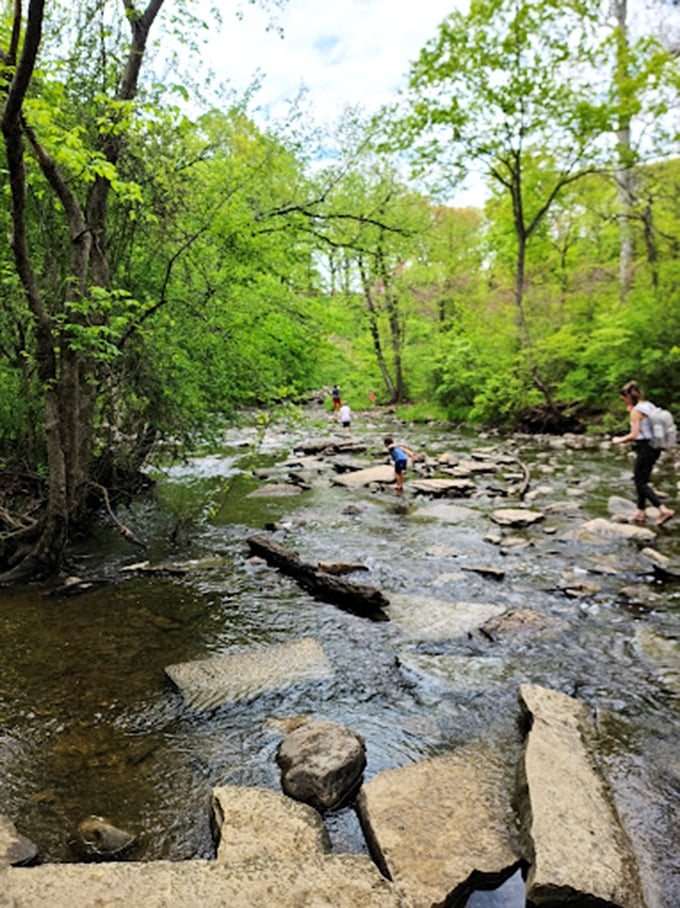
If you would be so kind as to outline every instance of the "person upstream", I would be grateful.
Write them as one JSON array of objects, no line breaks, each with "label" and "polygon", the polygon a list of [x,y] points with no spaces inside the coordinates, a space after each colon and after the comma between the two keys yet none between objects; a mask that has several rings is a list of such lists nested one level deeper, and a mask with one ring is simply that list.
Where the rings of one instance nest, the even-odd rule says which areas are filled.
[{"label": "person upstream", "polygon": [[405,473],[408,463],[408,457],[412,457],[415,455],[404,445],[396,445],[392,437],[384,437],[384,444],[388,451],[392,459],[394,464],[396,490],[397,494],[403,493],[403,488]]},{"label": "person upstream", "polygon": [[341,423],[344,429],[349,430],[351,426],[351,420],[352,416],[350,406],[345,402],[340,408],[339,417]]},{"label": "person upstream", "polygon": [[661,452],[650,444],[652,436],[648,416],[653,406],[651,402],[645,400],[637,382],[631,380],[621,388],[620,395],[628,410],[630,421],[630,430],[628,434],[614,437],[611,442],[616,445],[632,442],[636,456],[633,475],[637,498],[637,511],[629,518],[632,523],[644,524],[646,520],[645,504],[647,500],[658,509],[659,515],[656,521],[657,526],[662,526],[674,516],[675,512],[662,504],[658,496],[650,484],[652,470]]}]

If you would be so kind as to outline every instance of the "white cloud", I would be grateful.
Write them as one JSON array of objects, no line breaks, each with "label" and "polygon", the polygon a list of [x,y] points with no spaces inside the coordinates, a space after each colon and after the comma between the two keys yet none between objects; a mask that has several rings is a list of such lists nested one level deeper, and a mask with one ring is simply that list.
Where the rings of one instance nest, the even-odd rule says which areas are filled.
[{"label": "white cloud", "polygon": [[265,76],[256,103],[275,119],[285,115],[288,104],[304,85],[318,119],[335,120],[346,105],[360,105],[370,112],[394,98],[398,89],[405,85],[410,63],[429,39],[436,35],[438,24],[460,4],[462,0],[426,0],[398,3],[393,0],[290,0],[277,19],[285,32],[282,39],[275,30],[267,31],[268,15],[256,6],[248,6],[242,22],[225,13],[223,29],[210,40],[205,58],[219,81],[226,80],[237,90],[245,90],[257,69]]}]

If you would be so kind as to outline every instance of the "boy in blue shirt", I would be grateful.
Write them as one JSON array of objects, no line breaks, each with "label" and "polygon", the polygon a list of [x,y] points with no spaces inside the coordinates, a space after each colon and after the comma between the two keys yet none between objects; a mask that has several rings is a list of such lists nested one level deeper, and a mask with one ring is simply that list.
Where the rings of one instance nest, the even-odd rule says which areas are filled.
[{"label": "boy in blue shirt", "polygon": [[408,463],[408,457],[414,457],[413,452],[403,445],[396,445],[392,437],[384,437],[384,443],[394,463],[396,490],[397,494],[402,494],[405,473]]}]

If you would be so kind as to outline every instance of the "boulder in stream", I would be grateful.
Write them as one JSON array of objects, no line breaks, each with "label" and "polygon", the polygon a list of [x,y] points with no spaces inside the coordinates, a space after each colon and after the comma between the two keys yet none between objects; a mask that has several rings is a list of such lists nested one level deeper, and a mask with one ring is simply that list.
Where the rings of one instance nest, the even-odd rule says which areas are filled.
[{"label": "boulder in stream", "polygon": [[284,791],[291,797],[320,809],[329,809],[339,806],[353,796],[361,782],[366,763],[366,748],[362,737],[344,725],[326,721],[311,721],[300,726],[286,736],[277,749],[276,760],[281,772],[281,781]]}]

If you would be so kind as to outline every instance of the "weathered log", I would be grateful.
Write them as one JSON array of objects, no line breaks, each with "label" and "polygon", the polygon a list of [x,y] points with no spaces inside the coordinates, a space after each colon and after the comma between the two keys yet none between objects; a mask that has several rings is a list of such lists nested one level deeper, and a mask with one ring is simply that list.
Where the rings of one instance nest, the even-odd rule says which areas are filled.
[{"label": "weathered log", "polygon": [[300,586],[316,598],[375,621],[385,621],[390,620],[383,609],[390,603],[381,592],[373,587],[348,581],[320,570],[317,565],[305,562],[296,554],[264,536],[258,535],[249,537],[247,541],[252,554],[260,556],[283,573],[294,578]]}]

